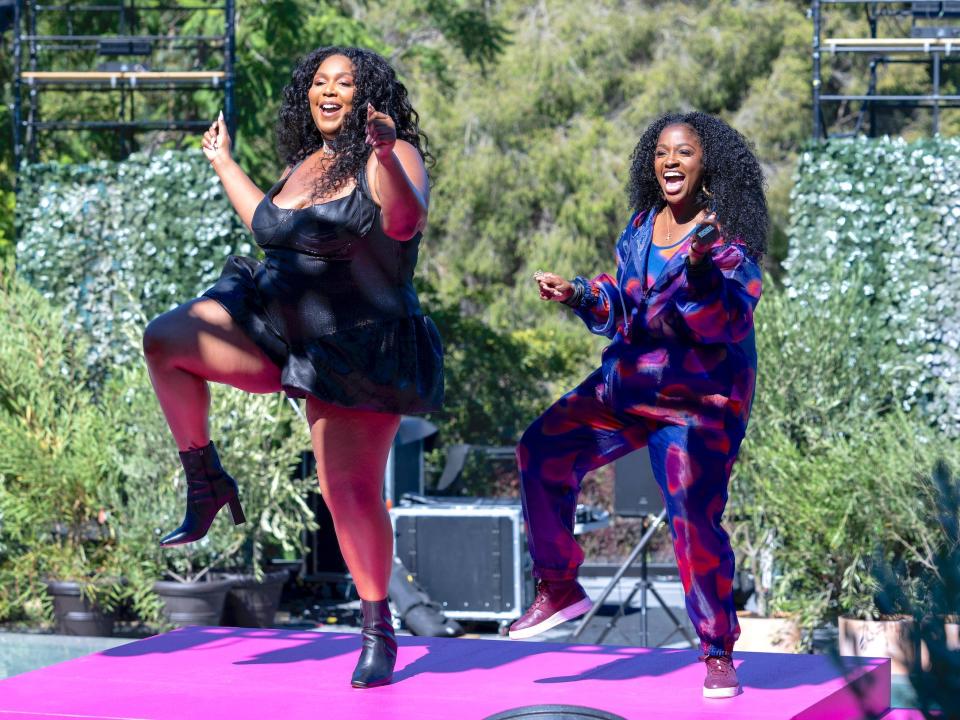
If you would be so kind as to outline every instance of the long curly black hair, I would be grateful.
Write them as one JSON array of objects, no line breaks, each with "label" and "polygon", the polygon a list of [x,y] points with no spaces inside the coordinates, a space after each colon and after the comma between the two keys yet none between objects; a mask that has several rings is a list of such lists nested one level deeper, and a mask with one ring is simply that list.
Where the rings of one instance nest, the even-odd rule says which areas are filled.
[{"label": "long curly black hair", "polygon": [[758,260],[766,252],[769,217],[764,190],[765,182],[761,167],[748,142],[742,135],[721,119],[701,112],[691,112],[680,114],[668,114],[655,121],[646,129],[632,154],[628,191],[631,206],[637,211],[663,207],[665,203],[654,169],[654,153],[661,132],[668,126],[680,124],[690,127],[699,138],[703,151],[703,188],[698,191],[697,200],[705,209],[714,205],[725,236],[741,239]]},{"label": "long curly black hair", "polygon": [[342,127],[333,144],[336,155],[332,166],[318,181],[314,189],[314,198],[332,194],[356,177],[365,164],[372,149],[366,142],[366,106],[369,101],[378,111],[391,115],[396,125],[397,137],[414,145],[429,165],[433,159],[427,149],[427,136],[419,129],[419,116],[410,103],[407,91],[387,61],[375,52],[360,48],[328,46],[318,48],[299,60],[292,74],[291,81],[284,89],[276,127],[278,153],[290,167],[322,148],[324,142],[310,112],[308,96],[316,71],[324,60],[333,55],[343,55],[351,61],[354,71],[355,91],[352,109],[344,118]]}]

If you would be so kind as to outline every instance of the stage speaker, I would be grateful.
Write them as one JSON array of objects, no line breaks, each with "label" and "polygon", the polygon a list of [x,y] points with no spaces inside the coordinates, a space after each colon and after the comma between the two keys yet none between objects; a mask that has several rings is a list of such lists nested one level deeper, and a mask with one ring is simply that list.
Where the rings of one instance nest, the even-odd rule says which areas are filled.
[{"label": "stage speaker", "polygon": [[664,508],[663,499],[658,484],[655,480],[647,448],[644,447],[618,459],[614,464],[614,513],[623,517],[644,517],[650,515],[658,515]]},{"label": "stage speaker", "polygon": [[441,502],[392,508],[390,514],[394,529],[396,555],[431,599],[439,603],[446,617],[458,619],[509,621],[519,617],[532,599],[533,589],[521,507],[515,500],[505,503],[489,502],[484,499],[458,498],[456,502]]}]

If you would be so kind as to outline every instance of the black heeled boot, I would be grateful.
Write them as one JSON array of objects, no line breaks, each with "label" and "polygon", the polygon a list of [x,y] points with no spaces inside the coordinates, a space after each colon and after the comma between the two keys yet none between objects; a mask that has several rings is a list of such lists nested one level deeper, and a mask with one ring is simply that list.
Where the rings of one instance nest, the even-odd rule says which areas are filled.
[{"label": "black heeled boot", "polygon": [[369,601],[361,600],[361,606],[363,619],[362,636],[362,648],[359,660],[352,677],[351,686],[358,688],[371,688],[391,683],[397,655],[397,644],[388,599],[379,601]]},{"label": "black heeled boot", "polygon": [[186,475],[187,487],[187,506],[184,519],[180,527],[164,536],[160,541],[160,546],[169,546],[193,542],[205,536],[217,513],[223,506],[229,504],[234,524],[239,525],[246,521],[239,499],[237,483],[222,467],[215,448],[212,442],[203,448],[191,450],[179,453]]}]

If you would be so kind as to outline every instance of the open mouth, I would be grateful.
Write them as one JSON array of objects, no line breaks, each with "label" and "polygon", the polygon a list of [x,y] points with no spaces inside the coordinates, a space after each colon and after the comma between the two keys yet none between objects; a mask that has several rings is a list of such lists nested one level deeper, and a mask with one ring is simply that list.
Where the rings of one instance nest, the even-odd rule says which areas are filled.
[{"label": "open mouth", "polygon": [[682,189],[685,180],[685,176],[681,173],[677,171],[665,171],[662,176],[664,183],[664,191],[669,194],[674,194],[678,192]]},{"label": "open mouth", "polygon": [[342,105],[334,103],[324,103],[320,105],[321,116],[326,117],[333,117],[342,109]]}]

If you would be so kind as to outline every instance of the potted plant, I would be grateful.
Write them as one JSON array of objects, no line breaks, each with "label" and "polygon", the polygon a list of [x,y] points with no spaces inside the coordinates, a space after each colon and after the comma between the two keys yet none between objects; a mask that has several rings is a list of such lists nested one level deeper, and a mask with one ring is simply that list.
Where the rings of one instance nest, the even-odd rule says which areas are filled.
[{"label": "potted plant", "polygon": [[163,533],[179,525],[184,508],[185,482],[173,442],[142,366],[132,366],[123,370],[109,383],[106,392],[115,399],[109,404],[118,409],[114,419],[118,441],[116,461],[121,470],[126,501],[122,509],[122,543],[131,563],[144,563],[153,569],[152,591],[162,598],[164,619],[173,625],[226,623],[262,626],[271,625],[287,570],[265,572],[265,551],[271,544],[291,553],[301,549],[301,532],[314,526],[306,498],[317,483],[294,478],[293,468],[309,438],[305,426],[282,395],[251,395],[224,387],[212,387],[211,423],[224,464],[238,481],[247,520],[236,527],[221,512],[205,538],[184,546],[161,548],[157,542]]},{"label": "potted plant", "polygon": [[912,653],[907,664],[907,673],[916,695],[916,705],[925,717],[939,717],[952,718],[960,716],[960,643],[956,634],[951,631],[960,612],[960,484],[952,476],[948,465],[940,460],[934,469],[929,488],[933,490],[932,502],[925,507],[927,525],[933,532],[932,543],[928,548],[927,562],[913,573],[902,560],[893,563],[881,560],[874,565],[874,577],[878,584],[877,603],[888,614],[898,613],[910,618],[906,642],[913,648],[921,647],[922,653]]},{"label": "potted plant", "polygon": [[774,596],[775,582],[774,560],[776,551],[777,535],[774,526],[766,520],[761,504],[752,503],[746,498],[740,497],[732,509],[733,520],[727,523],[731,526],[731,542],[736,550],[738,571],[745,580],[741,584],[750,586],[753,609],[737,611],[740,634],[736,647],[738,651],[794,653],[799,651],[801,644],[801,629],[795,613],[775,608]]},{"label": "potted plant", "polygon": [[[865,310],[863,298],[869,297],[856,277],[847,273],[813,302],[772,285],[757,311],[757,350],[761,365],[751,420],[732,478],[728,519],[740,566],[753,572],[758,613],[767,619],[784,613],[801,628],[799,648],[808,649],[815,630],[831,623],[841,614],[871,615],[873,611],[870,565],[874,547],[879,540],[891,552],[896,540],[889,527],[903,528],[897,510],[884,500],[882,483],[905,482],[906,476],[890,467],[901,467],[921,443],[905,444],[899,436],[911,433],[918,421],[895,410],[893,387],[884,369],[892,354],[883,342],[882,321]],[[745,618],[743,639],[747,640],[752,618]],[[797,638],[794,630],[778,630],[788,637]],[[905,484],[895,492],[911,492]]]},{"label": "potted plant", "polygon": [[884,414],[862,419],[852,432],[819,441],[802,452],[791,450],[789,439],[776,440],[777,430],[767,431],[767,481],[751,484],[761,491],[757,505],[763,507],[765,518],[753,528],[776,528],[776,544],[772,547],[776,578],[768,609],[795,610],[802,628],[809,631],[825,622],[836,622],[841,654],[891,657],[894,672],[906,672],[915,651],[910,639],[912,619],[906,614],[893,614],[876,603],[877,586],[872,571],[878,561],[899,563],[905,583],[932,565],[931,553],[939,546],[935,526],[927,517],[933,500],[931,483],[919,469],[929,464],[931,451],[958,455],[957,442],[940,438],[928,427],[906,414],[892,409]]},{"label": "potted plant", "polygon": [[58,631],[67,634],[110,635],[112,628],[112,611],[125,599],[125,584],[120,580],[115,527],[112,523],[116,481],[109,458],[108,422],[91,389],[86,384],[83,339],[65,330],[59,313],[38,293],[18,279],[10,268],[0,269],[0,519],[0,547],[5,548],[0,564],[0,614],[54,618]]},{"label": "potted plant", "polygon": [[[958,602],[957,567],[949,565],[958,557],[960,538],[957,528],[957,491],[946,465],[939,463],[932,479],[917,471],[903,470],[913,481],[912,492],[905,497],[901,492],[886,501],[904,505],[895,511],[901,525],[895,532],[898,540],[897,553],[885,553],[880,546],[872,568],[875,608],[873,616],[865,619],[840,616],[840,654],[875,655],[893,658],[893,673],[906,674],[930,668],[931,656],[960,650],[960,635],[957,624]],[[945,439],[937,447],[955,462],[959,459],[956,442]],[[932,634],[938,647],[930,648],[927,641]]]},{"label": "potted plant", "polygon": [[825,622],[837,622],[841,654],[892,657],[895,671],[904,671],[911,659],[909,617],[886,615],[875,603],[876,584],[871,572],[878,556],[885,561],[899,560],[910,573],[929,564],[924,549],[937,546],[922,508],[930,496],[929,484],[916,469],[925,465],[932,448],[944,449],[945,443],[936,444],[930,430],[916,424],[911,417],[892,410],[886,414],[863,420],[854,432],[819,442],[803,452],[791,451],[789,440],[775,441],[773,429],[766,434],[769,483],[753,483],[759,490],[765,518],[759,527],[776,528],[776,545],[772,548],[776,579],[767,610],[795,611],[809,642],[809,631]]}]

